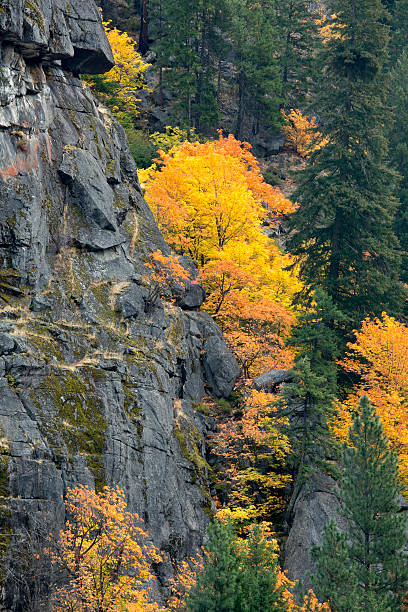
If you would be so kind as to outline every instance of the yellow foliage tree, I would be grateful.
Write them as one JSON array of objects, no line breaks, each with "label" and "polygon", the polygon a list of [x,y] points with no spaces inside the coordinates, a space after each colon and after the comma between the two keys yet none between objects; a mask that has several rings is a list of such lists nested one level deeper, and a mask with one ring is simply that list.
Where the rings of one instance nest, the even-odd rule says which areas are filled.
[{"label": "yellow foliage tree", "polygon": [[178,253],[190,255],[202,269],[201,278],[206,286],[208,297],[204,307],[222,327],[241,364],[244,376],[253,376],[270,367],[291,367],[293,355],[284,347],[283,336],[288,333],[292,320],[290,310],[293,294],[301,288],[295,272],[286,270],[292,261],[263,233],[261,225],[266,219],[278,223],[282,216],[293,211],[296,206],[286,198],[279,189],[266,183],[248,144],[240,142],[230,135],[227,139],[220,134],[217,140],[205,143],[186,142],[166,153],[161,152],[157,168],[146,177],[145,196],[167,241]]},{"label": "yellow foliage tree", "polygon": [[327,144],[327,140],[323,139],[322,134],[317,130],[318,126],[316,122],[315,117],[309,118],[303,115],[299,109],[291,109],[287,115],[282,109],[281,113],[287,123],[282,129],[290,145],[302,157],[307,158],[312,152],[321,148]]},{"label": "yellow foliage tree", "polygon": [[155,548],[147,543],[148,534],[140,526],[142,521],[138,516],[127,511],[124,493],[120,490],[107,487],[99,494],[85,486],[79,486],[68,490],[65,503],[69,519],[50,548],[51,561],[62,570],[64,578],[62,585],[56,587],[53,600],[53,611],[58,612],[116,612],[120,610],[131,612],[160,612],[159,606],[149,600],[149,583],[154,577],[150,569],[151,562],[160,562],[161,557]]},{"label": "yellow foliage tree", "polygon": [[282,500],[278,492],[291,481],[291,477],[282,471],[289,449],[289,440],[281,430],[287,423],[285,419],[277,417],[273,403],[274,397],[270,394],[253,390],[246,400],[241,417],[228,419],[219,425],[216,433],[212,438],[213,452],[224,459],[225,467],[221,481],[225,487],[223,504],[228,503],[229,508],[218,513],[220,518],[230,518],[235,520],[241,528],[255,519],[269,525],[271,514],[282,508]]},{"label": "yellow foliage tree", "polygon": [[338,438],[345,441],[359,398],[363,395],[367,395],[383,423],[385,432],[390,441],[391,446],[398,454],[401,477],[408,487],[408,327],[383,313],[382,318],[364,320],[360,331],[356,332],[355,341],[348,345],[348,354],[342,364],[346,371],[359,377],[360,381],[342,404],[340,404],[336,418],[332,424],[332,429]]},{"label": "yellow foliage tree", "polygon": [[110,27],[111,21],[103,21],[105,32],[111,47],[115,63],[114,67],[106,73],[97,77],[92,77],[87,79],[97,95],[106,101],[115,115],[121,120],[123,113],[129,113],[134,115],[138,113],[138,92],[147,88],[145,73],[150,65],[144,61],[136,49],[136,43],[126,32],[122,32],[115,27]]},{"label": "yellow foliage tree", "polygon": [[166,153],[160,152],[159,168],[147,183],[145,195],[167,240],[177,251],[189,254],[199,265],[203,265],[228,246],[243,243],[260,242],[260,223],[269,215],[277,216],[294,211],[294,205],[284,197],[278,188],[268,185],[263,179],[256,162],[249,150],[231,136],[224,138],[220,135],[218,140],[205,143],[188,142]]}]

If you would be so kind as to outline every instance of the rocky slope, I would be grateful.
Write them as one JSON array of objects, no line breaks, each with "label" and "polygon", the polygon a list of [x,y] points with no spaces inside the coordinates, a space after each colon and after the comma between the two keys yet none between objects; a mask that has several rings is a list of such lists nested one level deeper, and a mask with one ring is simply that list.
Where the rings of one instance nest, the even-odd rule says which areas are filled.
[{"label": "rocky slope", "polygon": [[[144,518],[153,541],[175,558],[191,553],[202,539],[211,505],[207,484],[207,468],[203,457],[205,424],[192,407],[208,390],[218,397],[229,395],[238,372],[237,364],[223,342],[220,332],[208,316],[197,311],[204,296],[193,284],[175,305],[163,303],[149,304],[149,290],[144,263],[154,249],[169,252],[141,195],[134,165],[121,127],[95,101],[77,76],[82,72],[99,73],[112,66],[112,57],[94,0],[4,0],[0,6],[0,418],[1,437],[0,482],[2,505],[2,550],[14,547],[25,529],[47,520],[64,521],[62,497],[66,488],[80,482],[97,487],[116,484],[125,490],[130,508]],[[5,610],[25,609],[22,594],[6,573]]]}]

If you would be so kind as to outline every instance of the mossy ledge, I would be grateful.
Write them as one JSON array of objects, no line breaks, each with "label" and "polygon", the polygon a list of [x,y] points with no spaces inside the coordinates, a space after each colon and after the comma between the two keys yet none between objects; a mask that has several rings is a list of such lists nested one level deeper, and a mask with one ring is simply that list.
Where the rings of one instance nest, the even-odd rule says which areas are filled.
[{"label": "mossy ledge", "polygon": [[196,426],[192,422],[182,421],[176,421],[174,425],[174,433],[179,443],[182,455],[193,465],[194,471],[193,482],[197,483],[204,498],[204,512],[211,517],[213,516],[213,509],[212,499],[208,489],[208,474],[212,474],[212,469],[200,452],[200,447],[203,441],[203,437]]},{"label": "mossy ledge", "polygon": [[[103,461],[103,455],[107,425],[103,412],[103,406],[96,389],[94,377],[102,375],[100,370],[89,367],[82,367],[75,371],[55,368],[44,378],[40,387],[33,392],[33,400],[36,405],[42,421],[42,427],[49,443],[57,454],[63,453],[64,445],[70,458],[76,454],[85,455],[88,466],[94,476],[96,489],[100,490],[106,483]],[[57,411],[57,415],[48,414],[47,407],[50,403]]]}]

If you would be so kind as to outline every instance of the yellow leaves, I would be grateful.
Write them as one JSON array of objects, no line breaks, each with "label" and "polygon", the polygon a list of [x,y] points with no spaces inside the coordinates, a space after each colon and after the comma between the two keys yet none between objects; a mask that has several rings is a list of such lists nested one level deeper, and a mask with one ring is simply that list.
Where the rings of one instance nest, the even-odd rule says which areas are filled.
[{"label": "yellow leaves", "polygon": [[147,543],[148,535],[140,525],[142,521],[138,516],[127,511],[124,493],[117,488],[106,487],[99,494],[85,486],[80,486],[68,490],[66,500],[66,510],[70,519],[60,533],[57,541],[50,551],[52,563],[66,573],[68,579],[54,591],[53,610],[57,612],[72,610],[79,612],[94,610],[101,612],[112,612],[119,609],[135,612],[139,610],[154,612],[159,612],[159,607],[149,601],[148,584],[154,577],[150,569],[151,562],[161,562],[161,557],[155,548]]},{"label": "yellow leaves", "polygon": [[362,380],[339,407],[336,420],[331,426],[338,439],[346,440],[348,430],[352,420],[352,414],[356,409],[360,397],[366,394],[377,411],[393,449],[398,453],[401,477],[408,487],[408,328],[383,312],[382,317],[372,320],[368,318],[363,321],[361,330],[355,333],[355,341],[348,345],[348,353],[342,364],[346,371],[359,376]]},{"label": "yellow leaves", "polygon": [[196,558],[190,558],[189,561],[184,561],[177,563],[175,570],[174,578],[169,580],[171,593],[171,597],[167,603],[167,609],[173,612],[179,612],[185,609],[186,598],[194,585],[195,585],[199,572],[203,569],[203,557],[201,555]]},{"label": "yellow leaves", "polygon": [[[125,110],[137,115],[138,109],[137,104],[140,100],[137,97],[137,92],[143,89],[147,89],[144,75],[150,65],[143,61],[141,56],[136,49],[136,43],[126,32],[122,32],[116,28],[110,28],[111,21],[103,21],[105,32],[111,47],[115,63],[114,67],[102,76],[102,80],[107,84],[113,85],[113,93],[118,103],[112,108],[112,112],[116,115],[120,117]],[[95,87],[95,82],[90,82],[91,87]]]},{"label": "yellow leaves", "polygon": [[176,252],[189,254],[201,268],[201,279],[205,285],[208,296],[203,308],[212,315],[223,328],[229,342],[241,364],[244,376],[255,376],[262,370],[278,367],[290,367],[293,361],[291,352],[284,347],[283,336],[289,332],[293,317],[289,311],[294,293],[301,288],[295,272],[285,269],[293,263],[263,232],[261,225],[267,218],[271,224],[294,210],[295,205],[285,198],[278,188],[268,185],[263,178],[256,160],[250,151],[250,145],[238,141],[231,135],[225,138],[220,134],[218,140],[205,143],[188,142],[175,146],[168,152],[161,151],[157,166],[140,175],[145,187],[145,196],[166,239]]},{"label": "yellow leaves", "polygon": [[218,426],[217,432],[212,439],[214,453],[224,458],[226,465],[222,483],[229,486],[228,502],[231,509],[219,511],[220,518],[233,518],[242,530],[255,518],[268,521],[271,514],[280,507],[281,501],[275,494],[291,480],[289,475],[274,472],[277,465],[283,465],[289,452],[289,440],[282,430],[287,424],[287,420],[277,417],[273,403],[274,395],[252,390],[246,399],[241,418],[229,419]]},{"label": "yellow leaves", "polygon": [[289,143],[298,154],[305,158],[309,157],[312,152],[324,147],[327,143],[327,139],[323,139],[322,134],[317,130],[318,126],[316,122],[315,117],[309,118],[303,115],[299,109],[291,109],[287,115],[282,109],[281,113],[287,123],[287,125],[282,128]]},{"label": "yellow leaves", "polygon": [[166,153],[160,152],[159,168],[147,182],[145,195],[166,238],[175,249],[187,252],[200,264],[207,261],[229,245],[257,241],[261,232],[259,225],[268,215],[276,216],[291,212],[294,207],[277,189],[265,183],[254,158],[247,147],[230,136],[224,139],[221,135],[218,140],[201,144],[188,142]]},{"label": "yellow leaves", "polygon": [[324,44],[326,44],[332,40],[339,40],[344,37],[344,33],[342,31],[346,26],[340,22],[336,14],[333,14],[329,17],[325,16],[321,19],[316,21],[319,28],[319,32]]}]

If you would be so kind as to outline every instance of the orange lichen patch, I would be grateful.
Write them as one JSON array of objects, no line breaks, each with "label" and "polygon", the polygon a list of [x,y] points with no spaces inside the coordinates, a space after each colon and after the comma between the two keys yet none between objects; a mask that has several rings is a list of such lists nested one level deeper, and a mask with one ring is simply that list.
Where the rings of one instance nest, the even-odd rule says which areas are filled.
[{"label": "orange lichen patch", "polygon": [[39,146],[39,142],[33,143],[22,139],[18,145],[19,149],[16,153],[15,160],[3,169],[0,169],[0,176],[5,181],[20,174],[30,174],[39,167],[38,152]]}]

